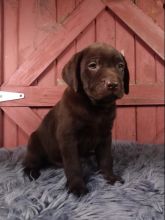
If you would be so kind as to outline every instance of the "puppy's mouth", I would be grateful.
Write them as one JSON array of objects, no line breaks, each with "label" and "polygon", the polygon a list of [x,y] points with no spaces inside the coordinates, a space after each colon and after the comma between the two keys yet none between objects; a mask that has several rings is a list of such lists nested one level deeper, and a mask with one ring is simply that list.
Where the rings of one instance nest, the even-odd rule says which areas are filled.
[{"label": "puppy's mouth", "polygon": [[93,96],[89,96],[90,100],[94,103],[109,103],[113,102],[117,99],[119,98],[114,94],[110,95],[112,96],[101,97],[101,98]]},{"label": "puppy's mouth", "polygon": [[93,100],[98,101],[108,102],[115,101],[117,99],[118,99],[122,98],[124,94],[122,89],[117,89],[107,90],[100,88],[98,89],[92,90],[88,90],[88,92],[87,93],[89,98],[93,101]]}]

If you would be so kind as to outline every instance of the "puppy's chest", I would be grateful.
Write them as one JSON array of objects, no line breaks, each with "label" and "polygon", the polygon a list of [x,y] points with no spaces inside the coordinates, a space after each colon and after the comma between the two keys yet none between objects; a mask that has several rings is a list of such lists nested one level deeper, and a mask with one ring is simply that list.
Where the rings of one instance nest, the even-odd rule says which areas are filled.
[{"label": "puppy's chest", "polygon": [[104,140],[110,136],[110,129],[111,131],[110,125],[109,123],[99,120],[94,121],[90,120],[88,121],[83,123],[79,128],[76,133],[76,137],[77,137],[79,151],[81,155],[88,153],[88,152],[93,150],[100,144],[104,142]]}]

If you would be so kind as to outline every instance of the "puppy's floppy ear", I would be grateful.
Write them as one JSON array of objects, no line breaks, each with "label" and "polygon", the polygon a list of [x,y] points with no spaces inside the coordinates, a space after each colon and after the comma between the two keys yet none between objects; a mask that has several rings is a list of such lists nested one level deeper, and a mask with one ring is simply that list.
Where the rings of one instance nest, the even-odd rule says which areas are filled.
[{"label": "puppy's floppy ear", "polygon": [[130,81],[128,66],[125,58],[122,54],[125,63],[124,78],[124,90],[125,94],[128,94],[129,92],[129,79]]},{"label": "puppy's floppy ear", "polygon": [[62,77],[65,82],[76,92],[78,91],[79,84],[80,78],[80,65],[82,56],[82,52],[79,52],[72,56],[72,57],[69,62],[65,65],[62,71]]}]

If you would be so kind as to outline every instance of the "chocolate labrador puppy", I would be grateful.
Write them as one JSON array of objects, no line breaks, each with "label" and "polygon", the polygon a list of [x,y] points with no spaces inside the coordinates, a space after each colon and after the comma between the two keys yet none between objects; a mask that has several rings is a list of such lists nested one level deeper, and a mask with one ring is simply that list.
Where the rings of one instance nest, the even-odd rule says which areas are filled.
[{"label": "chocolate labrador puppy", "polygon": [[106,44],[98,43],[94,44],[75,54],[71,59],[64,67],[62,73],[62,77],[68,86],[64,92],[62,99],[51,109],[45,117],[37,130],[33,132],[29,140],[27,152],[24,162],[24,171],[31,178],[38,178],[40,174],[40,169],[49,165],[58,166],[62,164],[66,174],[69,191],[79,196],[88,192],[82,174],[80,158],[89,155],[92,151],[95,153],[97,162],[100,170],[107,181],[112,185],[117,181],[122,182],[122,179],[113,173],[113,161],[111,153],[111,142],[112,136],[111,132],[116,113],[116,100],[122,98],[124,94],[128,94],[129,90],[129,73],[126,61],[120,52]]}]

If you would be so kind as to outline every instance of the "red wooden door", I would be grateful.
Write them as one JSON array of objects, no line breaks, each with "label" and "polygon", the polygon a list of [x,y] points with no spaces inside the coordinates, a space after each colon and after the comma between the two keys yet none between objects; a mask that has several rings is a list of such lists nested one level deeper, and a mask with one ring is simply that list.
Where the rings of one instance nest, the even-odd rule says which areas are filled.
[{"label": "red wooden door", "polygon": [[164,132],[164,125],[163,114],[164,104],[163,93],[164,89],[163,82],[164,40],[163,30],[156,24],[134,4],[130,0],[108,1],[95,0],[71,1],[50,0],[46,1],[25,0],[19,1],[12,0],[8,1],[1,1],[1,44],[0,50],[3,62],[0,63],[0,67],[2,71],[0,75],[1,91],[23,92],[26,98],[13,101],[0,102],[0,118],[1,146],[14,146],[25,143],[31,132],[36,128],[47,111],[53,105],[59,100],[65,87],[61,79],[61,71],[63,66],[73,54],[91,43],[97,41],[107,42],[124,53],[127,60],[131,75],[131,84],[130,94],[118,102],[119,107],[116,121],[113,132],[114,139],[128,140],[151,143],[159,143],[163,142]]}]

